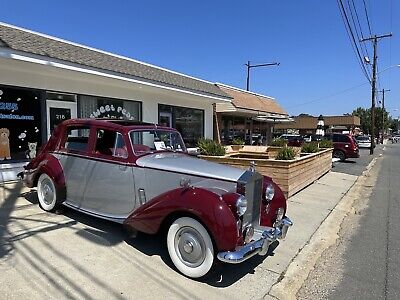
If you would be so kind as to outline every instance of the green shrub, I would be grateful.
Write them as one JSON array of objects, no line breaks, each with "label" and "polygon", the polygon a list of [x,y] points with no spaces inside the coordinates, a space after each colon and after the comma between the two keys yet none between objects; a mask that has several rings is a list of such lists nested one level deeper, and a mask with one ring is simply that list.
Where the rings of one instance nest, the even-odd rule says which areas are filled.
[{"label": "green shrub", "polygon": [[270,143],[269,145],[271,146],[284,147],[287,145],[287,140],[283,139],[273,139]]},{"label": "green shrub", "polygon": [[225,147],[215,141],[210,139],[205,139],[203,138],[198,141],[198,147],[201,155],[216,156],[220,156],[225,155],[226,151],[225,152]]},{"label": "green shrub", "polygon": [[296,154],[294,149],[291,147],[286,147],[286,146],[284,147],[278,151],[276,158],[276,160],[292,160],[294,159]]},{"label": "green shrub", "polygon": [[319,142],[319,147],[322,148],[333,148],[333,144],[332,141],[328,140],[323,140]]},{"label": "green shrub", "polygon": [[316,142],[311,142],[303,144],[301,151],[303,153],[315,153],[319,151],[318,143]]},{"label": "green shrub", "polygon": [[245,141],[243,139],[239,138],[235,138],[232,140],[232,144],[235,145],[244,145],[245,143]]}]

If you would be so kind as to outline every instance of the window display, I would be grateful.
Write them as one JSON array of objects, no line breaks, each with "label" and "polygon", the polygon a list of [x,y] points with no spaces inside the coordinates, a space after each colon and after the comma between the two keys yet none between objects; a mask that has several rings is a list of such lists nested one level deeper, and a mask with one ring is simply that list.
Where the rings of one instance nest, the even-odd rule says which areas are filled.
[{"label": "window display", "polygon": [[204,111],[200,109],[187,108],[183,107],[174,106],[159,104],[159,121],[160,125],[171,126],[176,129],[180,132],[185,143],[187,147],[196,147],[197,143],[200,138],[204,137]]},{"label": "window display", "polygon": [[31,159],[35,157],[38,149],[40,147],[42,138],[41,133],[41,116],[40,91],[0,86],[0,163],[8,163]]},{"label": "window display", "polygon": [[136,101],[123,100],[107,98],[81,95],[83,96],[79,96],[80,104],[80,118],[107,118],[132,120],[141,121],[141,103]]}]

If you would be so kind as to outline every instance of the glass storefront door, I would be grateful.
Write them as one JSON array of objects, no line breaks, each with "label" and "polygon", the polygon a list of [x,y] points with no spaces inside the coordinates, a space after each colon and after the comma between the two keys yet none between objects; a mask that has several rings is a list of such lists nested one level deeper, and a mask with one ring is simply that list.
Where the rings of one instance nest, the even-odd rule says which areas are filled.
[{"label": "glass storefront door", "polygon": [[[57,125],[63,121],[69,119],[77,117],[77,104],[75,101],[53,100],[46,100],[47,120],[47,137],[49,138],[52,132]],[[73,95],[68,95],[73,97],[74,100],[75,96]]]}]

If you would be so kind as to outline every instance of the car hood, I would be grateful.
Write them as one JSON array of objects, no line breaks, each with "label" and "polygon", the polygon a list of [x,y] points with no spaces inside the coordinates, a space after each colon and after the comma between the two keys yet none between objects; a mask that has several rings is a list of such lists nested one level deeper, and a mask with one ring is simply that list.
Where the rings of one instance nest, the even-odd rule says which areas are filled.
[{"label": "car hood", "polygon": [[155,169],[191,175],[236,182],[242,176],[245,171],[240,169],[220,164],[189,156],[190,155],[179,153],[170,153],[160,153],[147,155],[138,159],[136,162],[138,166],[142,167]]}]

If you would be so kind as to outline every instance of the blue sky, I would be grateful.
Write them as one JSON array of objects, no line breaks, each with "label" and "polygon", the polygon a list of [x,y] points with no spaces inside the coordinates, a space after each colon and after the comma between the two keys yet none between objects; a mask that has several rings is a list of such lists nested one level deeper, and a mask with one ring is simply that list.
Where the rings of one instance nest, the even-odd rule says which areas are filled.
[{"label": "blue sky", "polygon": [[[124,1],[120,0],[108,1],[40,1],[0,0],[0,21],[129,57],[213,82],[219,82],[245,89],[246,71],[244,64],[249,60],[255,63],[278,61],[281,66],[252,69],[250,87],[252,91],[275,97],[291,116],[301,113],[332,115],[347,113],[359,106],[370,107],[371,88],[363,74],[354,54],[335,0],[239,1],[178,1],[170,0]],[[393,32],[394,36],[379,43],[379,70],[400,63],[400,6],[393,0],[366,0],[373,35]],[[386,95],[386,106],[392,115],[399,116],[400,112],[392,110],[400,107],[400,68],[390,68],[379,74],[379,88],[392,89]],[[369,34],[362,0],[354,0],[365,36]],[[368,51],[372,57],[372,44],[368,43]]]}]

